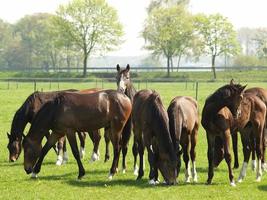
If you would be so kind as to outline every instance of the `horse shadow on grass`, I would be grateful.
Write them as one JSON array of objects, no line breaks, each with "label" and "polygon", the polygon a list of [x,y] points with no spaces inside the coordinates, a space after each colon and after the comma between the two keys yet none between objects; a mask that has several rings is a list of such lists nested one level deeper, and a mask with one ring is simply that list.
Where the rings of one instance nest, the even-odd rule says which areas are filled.
[{"label": "horse shadow on grass", "polygon": [[258,186],[258,188],[259,190],[267,192],[267,185],[262,185]]}]

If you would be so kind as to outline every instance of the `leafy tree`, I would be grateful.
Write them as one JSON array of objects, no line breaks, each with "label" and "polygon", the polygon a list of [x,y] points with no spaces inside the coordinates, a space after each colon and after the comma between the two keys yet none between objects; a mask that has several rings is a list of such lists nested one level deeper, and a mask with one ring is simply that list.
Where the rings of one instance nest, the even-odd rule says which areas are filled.
[{"label": "leafy tree", "polygon": [[116,10],[109,6],[105,0],[72,0],[69,4],[60,6],[57,12],[58,17],[56,21],[59,26],[66,37],[76,45],[78,49],[82,50],[83,54],[83,76],[87,76],[87,61],[89,56],[94,53],[101,53],[112,50],[121,43],[120,37],[123,35],[122,26],[119,22],[117,15]]},{"label": "leafy tree", "polygon": [[216,14],[207,16],[203,14],[199,14],[201,15],[196,16],[196,21],[195,19],[198,34],[203,46],[203,52],[211,56],[211,63],[213,74],[214,79],[216,79],[216,74],[215,65],[216,57],[223,55],[233,55],[237,54],[240,49],[237,40],[237,36],[232,24],[226,18],[219,14]]},{"label": "leafy tree", "polygon": [[8,45],[11,43],[12,39],[12,28],[10,24],[5,22],[4,21],[0,19],[0,66],[4,67],[6,64],[5,54],[8,48]]},{"label": "leafy tree", "polygon": [[167,60],[167,69],[168,77],[170,74],[170,69],[172,62],[173,57],[178,55],[180,56],[184,54],[186,49],[190,46],[188,41],[192,39],[193,35],[193,23],[192,16],[187,12],[183,6],[174,6],[166,8],[164,7],[155,8],[150,12],[147,20],[146,20],[142,35],[146,42],[145,48],[154,52],[152,54],[157,56],[164,55]]}]

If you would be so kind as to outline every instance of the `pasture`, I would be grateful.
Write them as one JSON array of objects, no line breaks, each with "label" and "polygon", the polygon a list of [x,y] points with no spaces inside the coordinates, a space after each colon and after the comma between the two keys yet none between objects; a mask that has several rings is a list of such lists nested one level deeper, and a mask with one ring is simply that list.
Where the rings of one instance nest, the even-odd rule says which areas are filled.
[{"label": "pasture", "polygon": [[[121,161],[119,164],[119,173],[115,175],[111,182],[107,178],[111,164],[111,160],[104,164],[104,152],[105,150],[103,134],[100,145],[100,162],[88,163],[92,152],[92,143],[88,136],[86,140],[86,154],[83,162],[86,172],[85,177],[81,180],[77,180],[78,170],[76,162],[68,146],[69,161],[66,165],[60,166],[55,166],[56,156],[53,150],[50,151],[45,159],[40,173],[38,179],[34,180],[29,177],[25,172],[23,166],[23,152],[17,162],[13,163],[8,162],[7,138],[6,133],[10,131],[10,127],[14,113],[24,101],[28,95],[33,92],[33,83],[19,83],[19,85],[11,82],[7,90],[7,82],[0,82],[0,129],[1,133],[0,142],[0,199],[147,199],[241,199],[262,199],[266,198],[267,186],[267,178],[264,172],[261,183],[255,182],[256,174],[251,171],[250,162],[248,168],[247,175],[243,183],[237,183],[237,187],[231,187],[229,183],[226,163],[223,161],[215,171],[212,185],[206,186],[208,163],[206,154],[207,154],[206,134],[201,126],[199,130],[197,148],[196,146],[197,155],[196,160],[198,176],[198,183],[184,184],[184,163],[182,163],[181,172],[178,179],[179,183],[174,186],[166,186],[162,184],[155,186],[148,185],[148,177],[149,167],[146,154],[145,155],[146,164],[144,178],[140,181],[136,181],[133,172],[133,158],[131,150],[131,143],[127,156],[127,173],[121,174]],[[141,90],[146,88],[153,89],[159,92],[166,108],[173,97],[180,95],[185,95],[195,97],[195,87],[192,82],[187,84],[183,83],[141,83],[139,86]],[[206,97],[219,87],[225,84],[225,82],[217,82],[215,83],[199,83],[198,99],[200,111],[201,112]],[[95,87],[116,88],[115,83],[107,83],[97,85],[93,82],[89,83],[60,83],[60,89],[82,89]],[[37,83],[37,90],[48,91],[50,87],[49,83]],[[248,84],[248,87],[258,86],[267,88],[267,83],[249,83],[241,82],[241,84]],[[241,167],[243,159],[241,144],[239,139],[239,162]],[[51,91],[59,89],[57,83],[52,83]],[[240,167],[234,170],[235,180],[238,178]]]}]

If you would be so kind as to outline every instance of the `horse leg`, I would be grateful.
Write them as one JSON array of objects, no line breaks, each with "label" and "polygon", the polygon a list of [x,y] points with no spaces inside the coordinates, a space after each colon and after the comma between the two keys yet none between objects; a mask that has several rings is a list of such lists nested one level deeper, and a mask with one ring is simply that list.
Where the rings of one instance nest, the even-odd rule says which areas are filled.
[{"label": "horse leg", "polygon": [[112,145],[113,145],[113,149],[114,155],[112,164],[108,178],[110,180],[112,180],[113,177],[116,172],[117,172],[119,159],[121,148],[121,135],[123,127],[123,125],[122,123],[114,122],[112,123],[111,124],[110,133]]},{"label": "horse leg", "polygon": [[79,152],[76,138],[75,131],[69,131],[67,134],[67,136],[69,143],[71,147],[72,153],[75,158],[78,165],[79,171],[78,179],[80,179],[85,175],[85,171],[83,166],[81,160]]},{"label": "horse leg", "polygon": [[66,146],[66,137],[64,137],[63,148],[63,162],[62,163],[64,164],[68,162],[68,156]]},{"label": "horse leg", "polygon": [[265,154],[267,142],[267,131],[266,126],[264,129],[262,143],[263,141],[262,148],[263,152],[262,153],[262,171],[267,171],[267,165],[265,161]]},{"label": "horse leg", "polygon": [[251,165],[252,171],[256,171],[257,166],[256,157],[256,142],[254,137],[252,133],[250,136],[251,145],[252,159]]},{"label": "horse leg", "polygon": [[212,183],[212,179],[214,175],[214,162],[213,164],[214,152],[215,136],[211,134],[211,133],[207,131],[207,135],[208,149],[207,153],[208,161],[209,165],[208,174],[207,184],[211,184]]},{"label": "horse leg", "polygon": [[89,132],[89,134],[92,140],[94,145],[93,149],[93,153],[92,153],[90,162],[92,162],[96,161],[100,159],[99,147],[100,139],[101,139],[100,130],[94,130],[96,131]]},{"label": "horse leg", "polygon": [[50,149],[55,145],[58,140],[62,135],[56,133],[52,133],[45,144],[41,151],[39,158],[35,165],[33,169],[32,177],[35,178],[36,178],[38,173],[40,172],[42,163],[44,158]]},{"label": "horse leg", "polygon": [[246,131],[240,131],[242,144],[243,148],[243,153],[244,159],[243,163],[239,176],[238,181],[239,183],[243,181],[243,180],[246,175],[246,171],[248,163],[250,156],[251,151],[251,147],[253,144],[251,145],[250,139],[249,137],[249,133]]},{"label": "horse leg", "polygon": [[144,149],[144,145],[142,141],[142,139],[140,139],[136,141],[136,145],[138,149],[139,159],[139,167],[137,180],[141,179],[143,177],[144,173],[144,165],[143,161]]},{"label": "horse leg", "polygon": [[234,155],[234,169],[238,169],[239,168],[238,153],[238,134],[236,130],[234,130],[231,135],[232,137],[232,143]]},{"label": "horse leg", "polygon": [[86,134],[83,132],[78,132],[77,131],[80,142],[80,150],[79,155],[80,153],[80,158],[83,159],[85,155],[85,144]]},{"label": "horse leg", "polygon": [[231,167],[231,160],[230,145],[231,135],[230,130],[226,130],[228,131],[225,131],[223,139],[224,151],[225,152],[224,157],[228,167],[229,177],[231,187],[232,186],[236,186],[235,181],[234,183],[234,178],[233,171]]},{"label": "horse leg", "polygon": [[191,140],[191,144],[190,155],[192,163],[192,170],[193,182],[197,182],[198,180],[196,168],[196,160],[195,162],[196,157],[196,153],[195,149],[197,141],[197,133],[198,133],[196,128],[194,128],[193,132],[192,130]]},{"label": "horse leg", "polygon": [[[47,138],[47,141],[50,136],[50,134],[48,130],[45,134],[46,140]],[[53,148],[56,154],[58,155],[58,150],[56,145],[54,145]]]},{"label": "horse leg", "polygon": [[134,175],[137,176],[138,176],[138,167],[137,162],[138,148],[138,142],[137,144],[135,137],[134,140],[132,147],[132,151],[134,158]]},{"label": "horse leg", "polygon": [[258,163],[256,172],[256,181],[259,182],[261,181],[262,171],[262,167],[261,165],[263,148],[262,147],[263,141],[262,143],[263,130],[263,126],[261,125],[259,125],[259,127],[257,131],[258,134],[256,136],[256,149],[257,159]]},{"label": "horse leg", "polygon": [[64,136],[60,138],[59,139],[57,143],[57,150],[58,148],[57,158],[56,165],[60,166],[61,165],[63,164],[63,155],[62,157],[63,152],[63,148],[65,140],[65,136]]},{"label": "horse leg", "polygon": [[185,165],[185,180],[183,180],[187,183],[190,183],[191,175],[190,165],[189,158],[190,150],[190,146],[189,141],[191,140],[190,138],[190,134],[187,132],[182,132],[181,137],[181,142],[183,153],[183,158]]},{"label": "horse leg", "polygon": [[105,154],[105,158],[104,162],[107,162],[110,158],[109,148],[110,138],[110,128],[105,128],[104,136],[106,147]]},{"label": "horse leg", "polygon": [[123,157],[122,164],[122,172],[125,173],[126,169],[126,157],[128,150],[128,144],[130,139],[132,126],[131,117],[127,120],[127,121],[123,129],[122,134],[122,153]]},{"label": "horse leg", "polygon": [[150,167],[149,178],[149,183],[150,185],[154,185],[158,183],[157,174],[156,176],[157,171],[156,162],[156,155],[153,151],[152,146],[151,144],[148,148],[147,146],[148,155],[148,159]]}]

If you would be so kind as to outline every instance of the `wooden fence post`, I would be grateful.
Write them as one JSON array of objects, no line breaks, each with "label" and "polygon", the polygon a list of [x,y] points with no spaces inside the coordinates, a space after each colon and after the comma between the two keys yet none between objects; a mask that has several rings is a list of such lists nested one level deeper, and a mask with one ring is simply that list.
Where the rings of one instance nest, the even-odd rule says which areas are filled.
[{"label": "wooden fence post", "polygon": [[196,83],[196,100],[198,100],[198,85],[199,85],[197,81]]}]

